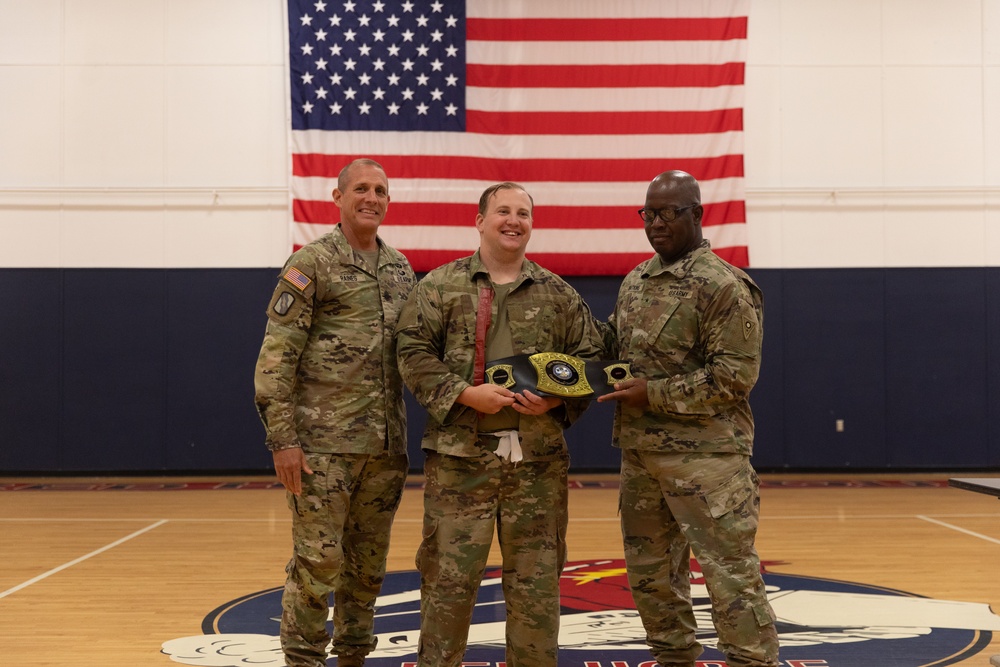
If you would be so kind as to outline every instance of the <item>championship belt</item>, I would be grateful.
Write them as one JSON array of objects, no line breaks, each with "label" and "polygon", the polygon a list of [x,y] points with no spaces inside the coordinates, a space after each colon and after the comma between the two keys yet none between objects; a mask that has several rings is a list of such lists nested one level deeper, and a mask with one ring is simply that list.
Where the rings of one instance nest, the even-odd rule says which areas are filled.
[{"label": "championship belt", "polygon": [[516,392],[527,390],[540,394],[573,399],[592,399],[614,391],[614,383],[633,378],[628,362],[613,360],[584,360],[574,356],[555,352],[544,352],[529,355],[525,354],[502,358],[487,362],[485,366],[485,382],[501,386]]}]

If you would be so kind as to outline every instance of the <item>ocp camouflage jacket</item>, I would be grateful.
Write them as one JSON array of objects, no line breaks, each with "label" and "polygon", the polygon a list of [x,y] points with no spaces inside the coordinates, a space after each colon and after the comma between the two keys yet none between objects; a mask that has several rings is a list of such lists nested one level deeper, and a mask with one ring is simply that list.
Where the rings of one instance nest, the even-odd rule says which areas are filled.
[{"label": "ocp camouflage jacket", "polygon": [[[406,384],[420,403],[428,410],[429,418],[421,444],[424,449],[461,457],[477,456],[482,452],[477,442],[477,412],[456,402],[457,396],[472,383],[475,354],[476,322],[480,288],[491,286],[490,279],[477,251],[474,255],[454,261],[430,272],[414,289],[400,317],[398,339],[400,369]],[[600,358],[602,342],[589,308],[578,293],[564,280],[530,260],[525,260],[520,275],[506,300],[515,355],[541,352],[559,352],[585,358]],[[540,416],[520,415],[520,438],[525,460],[547,460],[565,456],[567,452],[563,431],[586,409],[588,401],[572,400]],[[492,318],[496,320],[496,302]]]},{"label": "ocp camouflage jacket", "polygon": [[619,358],[630,362],[632,375],[649,379],[647,390],[650,405],[644,410],[619,404],[615,410],[614,443],[617,447],[675,452],[732,452],[750,455],[755,427],[748,399],[760,369],[763,315],[761,290],[745,272],[726,263],[712,252],[706,240],[700,246],[666,267],[657,255],[636,267],[624,279],[609,323]]},{"label": "ocp camouflage jacket", "polygon": [[268,322],[255,373],[256,405],[266,430],[266,443],[271,451],[299,446],[306,452],[376,454],[386,450],[397,455],[406,451],[406,415],[396,357],[394,336],[399,313],[416,280],[406,257],[379,240],[378,270],[372,271],[360,255],[353,251],[339,225],[330,233],[296,251],[287,261],[267,310]]}]

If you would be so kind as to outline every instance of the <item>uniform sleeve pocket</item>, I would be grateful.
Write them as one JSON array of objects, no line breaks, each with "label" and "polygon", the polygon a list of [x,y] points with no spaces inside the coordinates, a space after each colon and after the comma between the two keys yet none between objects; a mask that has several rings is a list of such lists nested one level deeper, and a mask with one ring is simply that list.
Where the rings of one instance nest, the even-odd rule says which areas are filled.
[{"label": "uniform sleeve pocket", "polygon": [[736,351],[752,356],[758,354],[761,342],[761,331],[759,319],[753,305],[741,299],[727,327],[725,335],[729,346]]},{"label": "uniform sleeve pocket", "polygon": [[303,294],[280,283],[278,287],[273,294],[267,309],[267,316],[272,320],[280,324],[287,324],[297,319],[307,307],[309,301]]}]

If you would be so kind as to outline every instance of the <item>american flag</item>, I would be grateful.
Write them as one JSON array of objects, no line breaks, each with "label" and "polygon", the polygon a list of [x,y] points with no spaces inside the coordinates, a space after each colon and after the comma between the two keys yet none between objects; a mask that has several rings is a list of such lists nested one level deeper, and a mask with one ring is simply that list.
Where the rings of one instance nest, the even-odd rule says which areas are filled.
[{"label": "american flag", "polygon": [[291,119],[293,242],[296,248],[320,236],[340,219],[331,197],[340,168],[356,157],[375,158],[387,171],[391,204],[379,235],[407,255],[418,273],[474,251],[479,245],[474,223],[480,193],[491,184],[508,180],[522,184],[534,198],[534,228],[527,257],[564,275],[621,275],[652,255],[638,215],[650,179],[667,169],[682,169],[700,179],[705,210],[704,232],[718,255],[738,266],[748,265],[744,201],[742,104],[749,0],[455,0],[419,1],[370,0],[322,1],[288,0]]}]

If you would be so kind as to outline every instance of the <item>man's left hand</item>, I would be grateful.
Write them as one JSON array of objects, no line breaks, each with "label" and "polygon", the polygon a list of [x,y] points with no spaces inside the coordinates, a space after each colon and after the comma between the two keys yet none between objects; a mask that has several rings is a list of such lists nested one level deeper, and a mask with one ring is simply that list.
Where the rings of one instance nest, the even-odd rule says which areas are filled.
[{"label": "man's left hand", "polygon": [[542,396],[537,395],[527,390],[515,394],[515,401],[512,407],[521,414],[537,416],[543,414],[549,410],[562,404],[562,400],[558,397]]}]

